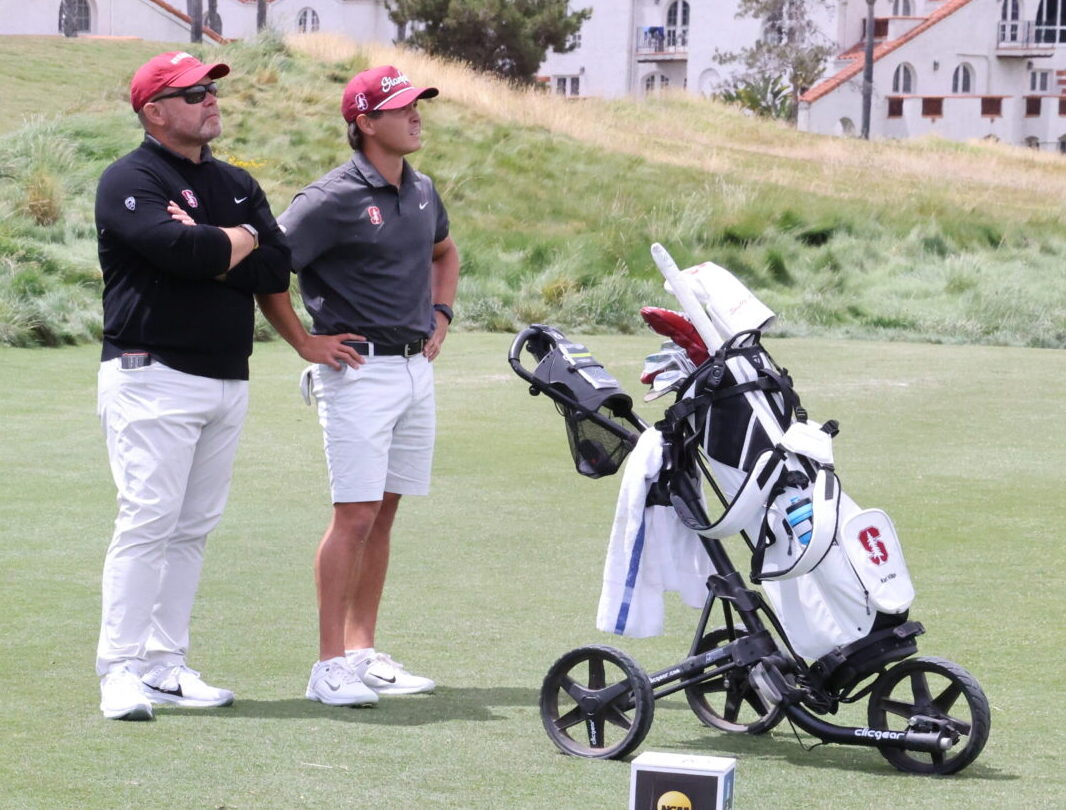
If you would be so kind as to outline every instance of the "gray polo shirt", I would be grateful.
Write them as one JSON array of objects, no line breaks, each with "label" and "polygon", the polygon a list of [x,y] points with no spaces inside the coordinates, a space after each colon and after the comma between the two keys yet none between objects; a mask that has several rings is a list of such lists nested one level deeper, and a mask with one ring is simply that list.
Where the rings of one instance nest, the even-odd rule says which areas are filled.
[{"label": "gray polo shirt", "polygon": [[430,283],[433,246],[448,236],[450,220],[430,178],[410,167],[405,160],[399,189],[387,182],[358,150],[350,162],[336,168],[299,192],[277,220],[286,233],[305,306],[313,320],[313,334],[359,333],[375,343],[403,344],[427,336],[435,325]]}]

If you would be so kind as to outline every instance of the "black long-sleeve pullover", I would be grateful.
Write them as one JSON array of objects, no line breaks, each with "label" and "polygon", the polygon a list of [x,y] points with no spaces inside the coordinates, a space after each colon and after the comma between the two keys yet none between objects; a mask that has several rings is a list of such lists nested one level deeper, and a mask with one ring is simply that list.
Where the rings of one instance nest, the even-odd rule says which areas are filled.
[{"label": "black long-sleeve pullover", "polygon": [[[172,368],[195,375],[223,379],[247,379],[254,324],[253,294],[288,290],[291,261],[289,249],[259,184],[244,170],[213,158],[206,146],[200,164],[169,151],[149,135],[139,148],[116,161],[103,173],[98,187],[95,210],[103,281],[104,334],[102,360],[107,360],[129,351],[145,351]],[[230,240],[219,228],[250,224],[259,232],[260,247],[227,273],[231,253]],[[189,227],[173,219],[166,209],[170,200],[179,204],[198,224]]]}]

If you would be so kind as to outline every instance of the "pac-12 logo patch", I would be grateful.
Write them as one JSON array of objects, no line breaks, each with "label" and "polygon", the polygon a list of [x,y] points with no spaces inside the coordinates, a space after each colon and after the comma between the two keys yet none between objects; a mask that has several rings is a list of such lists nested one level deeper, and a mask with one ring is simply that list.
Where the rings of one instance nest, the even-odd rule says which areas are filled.
[{"label": "pac-12 logo patch", "polygon": [[136,208],[136,199],[132,196],[128,196],[124,201],[125,207],[130,211],[134,211]]},{"label": "pac-12 logo patch", "polygon": [[376,206],[370,206],[367,210],[367,214],[372,225],[379,225],[383,224],[383,218],[380,209]]},{"label": "pac-12 logo patch", "polygon": [[181,193],[186,202],[190,208],[198,208],[198,201],[194,193],[189,189],[184,189]]}]

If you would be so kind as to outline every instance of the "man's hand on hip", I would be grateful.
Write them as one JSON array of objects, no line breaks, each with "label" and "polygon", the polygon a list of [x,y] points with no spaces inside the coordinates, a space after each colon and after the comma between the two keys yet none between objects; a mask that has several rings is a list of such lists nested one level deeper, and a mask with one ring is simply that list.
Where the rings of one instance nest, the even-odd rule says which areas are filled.
[{"label": "man's hand on hip", "polygon": [[334,335],[306,335],[296,348],[300,356],[309,362],[328,365],[335,370],[340,370],[344,364],[356,368],[366,361],[352,346],[345,345],[345,341],[361,341],[365,340],[364,336],[348,333]]},{"label": "man's hand on hip", "polygon": [[440,353],[442,345],[447,335],[449,327],[449,323],[447,319],[443,314],[438,312],[436,315],[436,327],[432,334],[427,338],[423,351],[424,356],[431,361],[435,360]]}]

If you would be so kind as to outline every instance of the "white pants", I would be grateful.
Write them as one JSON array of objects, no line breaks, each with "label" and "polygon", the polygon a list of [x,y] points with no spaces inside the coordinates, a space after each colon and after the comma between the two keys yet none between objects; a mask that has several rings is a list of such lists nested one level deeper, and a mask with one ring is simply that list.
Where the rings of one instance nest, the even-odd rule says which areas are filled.
[{"label": "white pants", "polygon": [[325,365],[310,366],[300,384],[317,400],[319,420],[322,428],[333,503],[380,501],[386,492],[402,495],[425,495],[429,493],[435,434],[435,398],[433,366],[421,353],[409,358],[394,356],[372,356],[356,369],[345,365],[338,372]]},{"label": "white pants", "polygon": [[104,431],[112,475],[117,489],[118,513],[104,565],[102,583],[102,618],[96,664],[98,675],[121,663],[138,672],[158,663],[183,664],[188,649],[190,612],[199,582],[207,535],[218,523],[226,501],[236,449],[247,405],[247,381],[219,380],[182,373],[156,362],[141,369],[123,370],[117,359],[102,363],[98,378],[98,411]]}]

